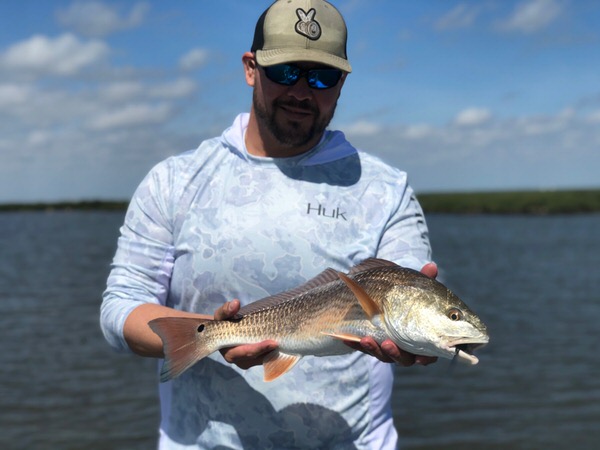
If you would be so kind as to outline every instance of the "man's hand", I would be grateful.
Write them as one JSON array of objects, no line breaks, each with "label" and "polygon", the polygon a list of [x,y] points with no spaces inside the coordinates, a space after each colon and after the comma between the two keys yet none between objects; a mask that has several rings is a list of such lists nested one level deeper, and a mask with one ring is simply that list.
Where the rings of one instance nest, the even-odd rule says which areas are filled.
[{"label": "man's hand", "polygon": [[392,341],[388,339],[382,342],[381,346],[371,337],[363,337],[360,342],[350,342],[346,341],[345,343],[352,348],[363,352],[373,356],[383,362],[396,363],[407,367],[415,364],[424,366],[433,363],[437,361],[437,357],[421,356],[412,354],[401,349]]},{"label": "man's hand", "polygon": [[[420,356],[412,354],[401,349],[391,340],[385,340],[380,347],[372,337],[363,337],[360,342],[346,342],[347,345],[354,349],[371,355],[384,362],[394,362],[404,366],[411,366],[415,364],[420,365],[427,365],[437,361],[437,357]],[[437,277],[438,272],[436,263],[427,263],[420,271],[431,278]]]},{"label": "man's hand", "polygon": [[[242,369],[246,369],[263,363],[263,359],[266,354],[278,347],[277,341],[272,340],[266,340],[256,344],[247,344],[221,349],[220,351],[226,361],[236,365]],[[240,304],[239,299],[224,303],[225,304],[215,311],[214,318],[217,320],[224,320],[233,317],[240,310]]]},{"label": "man's hand", "polygon": [[432,262],[427,264],[421,269],[421,273],[431,278],[436,278],[438,274],[438,269],[436,264]]}]

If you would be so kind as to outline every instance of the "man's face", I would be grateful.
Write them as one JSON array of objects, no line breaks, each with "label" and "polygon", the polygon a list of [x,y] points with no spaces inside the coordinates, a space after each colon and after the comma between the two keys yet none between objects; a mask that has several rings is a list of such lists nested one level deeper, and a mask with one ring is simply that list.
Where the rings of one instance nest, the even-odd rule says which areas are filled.
[{"label": "man's face", "polygon": [[[253,95],[253,106],[258,122],[271,133],[276,140],[283,146],[293,148],[316,145],[334,115],[337,102],[344,80],[344,76],[335,87],[327,89],[314,89],[309,87],[305,77],[300,78],[297,83],[291,86],[280,85],[268,79],[263,68],[257,66]],[[300,63],[293,64],[304,70],[319,68],[316,64]]]}]

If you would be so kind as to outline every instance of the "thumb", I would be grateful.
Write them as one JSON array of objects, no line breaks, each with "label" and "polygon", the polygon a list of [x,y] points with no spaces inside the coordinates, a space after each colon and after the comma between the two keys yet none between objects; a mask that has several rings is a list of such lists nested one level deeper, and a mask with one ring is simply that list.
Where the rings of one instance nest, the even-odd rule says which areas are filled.
[{"label": "thumb", "polygon": [[239,300],[235,299],[225,303],[215,311],[214,316],[215,320],[223,320],[228,319],[234,316],[238,312],[240,308],[240,304]]}]

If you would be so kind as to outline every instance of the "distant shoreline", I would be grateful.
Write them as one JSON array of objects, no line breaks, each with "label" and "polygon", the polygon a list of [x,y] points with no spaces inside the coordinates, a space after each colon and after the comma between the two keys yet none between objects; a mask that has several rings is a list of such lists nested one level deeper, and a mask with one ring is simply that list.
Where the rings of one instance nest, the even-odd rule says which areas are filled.
[{"label": "distant shoreline", "polygon": [[600,189],[582,190],[530,191],[516,191],[496,192],[417,194],[419,200],[426,213],[486,214],[517,214],[540,215],[569,214],[596,213],[600,212]]},{"label": "distant shoreline", "polygon": [[12,203],[0,204],[0,212],[39,211],[67,211],[71,210],[84,211],[109,210],[110,211],[124,211],[128,205],[128,201],[110,200],[84,200],[80,201],[41,202],[23,203]]},{"label": "distant shoreline", "polygon": [[[536,215],[600,213],[600,189],[585,190],[527,191],[486,192],[462,193],[424,193],[418,194],[418,198],[423,208],[426,213],[478,214],[523,214]],[[82,201],[74,201],[0,204],[0,212],[37,211],[125,211],[129,202],[125,200],[86,200]]]}]

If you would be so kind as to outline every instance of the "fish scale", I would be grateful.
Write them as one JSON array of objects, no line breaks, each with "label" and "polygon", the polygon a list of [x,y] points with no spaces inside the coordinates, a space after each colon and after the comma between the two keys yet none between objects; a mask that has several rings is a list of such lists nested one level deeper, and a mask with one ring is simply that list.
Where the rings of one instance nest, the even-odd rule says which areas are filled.
[{"label": "fish scale", "polygon": [[[348,346],[340,345],[339,340],[322,334],[321,331],[331,331],[339,329],[346,323],[368,321],[359,304],[343,282],[338,280],[329,284],[326,289],[319,289],[277,305],[273,305],[242,317],[234,321],[210,322],[206,324],[205,336],[200,338],[207,341],[207,346],[219,348],[247,343],[256,343],[268,339],[273,339],[279,342],[280,351],[303,354],[307,354],[311,351],[328,355],[347,353],[352,351]],[[213,328],[219,330],[218,337],[209,336]]]}]

